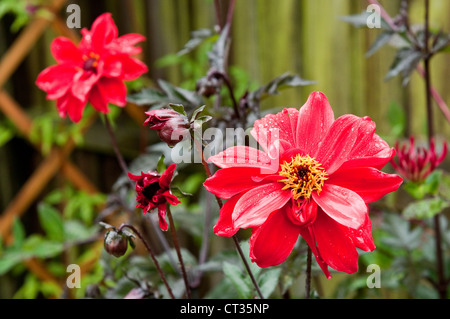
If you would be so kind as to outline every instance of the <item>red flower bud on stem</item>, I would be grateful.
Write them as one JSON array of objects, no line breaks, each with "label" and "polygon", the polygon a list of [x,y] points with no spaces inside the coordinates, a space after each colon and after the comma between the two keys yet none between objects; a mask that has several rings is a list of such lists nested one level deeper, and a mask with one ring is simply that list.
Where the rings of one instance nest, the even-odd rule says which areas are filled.
[{"label": "red flower bud on stem", "polygon": [[166,143],[171,147],[182,141],[189,132],[189,121],[186,116],[171,109],[159,109],[155,110],[152,110],[145,113],[148,117],[144,124],[145,126],[149,126],[149,129],[156,130],[158,135],[162,141]]}]

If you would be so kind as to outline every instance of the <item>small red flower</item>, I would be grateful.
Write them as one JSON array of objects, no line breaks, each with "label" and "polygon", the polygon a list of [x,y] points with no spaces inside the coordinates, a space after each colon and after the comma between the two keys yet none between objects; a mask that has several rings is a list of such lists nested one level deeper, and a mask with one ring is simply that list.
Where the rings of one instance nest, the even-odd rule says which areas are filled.
[{"label": "small red flower", "polygon": [[375,123],[367,117],[361,118],[351,115],[344,115],[335,120],[333,112],[325,95],[315,91],[300,110],[289,108],[256,121],[251,132],[264,151],[244,146],[232,147],[208,159],[221,168],[203,183],[207,190],[220,197],[228,200],[221,209],[219,219],[213,230],[218,236],[232,236],[241,228],[252,228],[250,243],[250,258],[261,267],[273,266],[281,263],[287,258],[297,241],[299,235],[303,237],[313,252],[318,263],[327,277],[331,277],[328,267],[349,273],[357,272],[358,265],[358,248],[371,252],[375,247],[372,237],[367,203],[378,200],[384,195],[397,189],[402,182],[401,176],[382,173],[380,169],[394,156],[394,150],[375,133]]},{"label": "small red flower", "polygon": [[447,153],[447,143],[443,142],[442,152],[440,156],[438,157],[435,147],[434,139],[431,139],[429,149],[422,147],[416,147],[415,144],[414,137],[411,136],[409,140],[409,145],[405,143],[400,147],[398,141],[395,146],[397,162],[394,157],[390,162],[397,172],[405,178],[414,182],[423,182],[435,169],[444,159]]},{"label": "small red flower", "polygon": [[140,34],[129,34],[118,37],[118,31],[110,13],[104,13],[97,18],[92,25],[91,30],[82,29],[82,39],[78,47],[66,37],[56,37],[51,44],[51,51],[58,64],[46,68],[40,73],[36,82],[37,86],[47,93],[47,99],[56,101],[57,106],[60,116],[64,117],[68,114],[72,121],[77,122],[81,119],[83,111],[88,101],[95,109],[103,113],[109,113],[108,102],[120,106],[125,106],[127,89],[123,81],[134,80],[147,71],[146,65],[137,59],[130,56],[141,52],[140,48],[133,46],[146,39]]},{"label": "small red flower", "polygon": [[171,164],[161,175],[155,171],[150,171],[146,173],[142,172],[141,175],[136,175],[128,173],[130,179],[136,182],[135,189],[137,193],[136,201],[139,203],[135,206],[138,208],[142,208],[144,213],[151,212],[154,208],[158,208],[159,220],[159,225],[161,229],[165,231],[168,229],[168,225],[165,219],[167,202],[172,205],[176,205],[180,203],[177,197],[171,193],[170,186],[174,172],[176,168],[176,164]]},{"label": "small red flower", "polygon": [[184,115],[177,112],[171,109],[159,109],[155,110],[152,110],[145,113],[148,117],[144,123],[146,125],[151,129],[156,130],[158,135],[162,141],[166,143],[172,147],[183,140],[183,138],[189,134],[189,122],[188,118]]}]

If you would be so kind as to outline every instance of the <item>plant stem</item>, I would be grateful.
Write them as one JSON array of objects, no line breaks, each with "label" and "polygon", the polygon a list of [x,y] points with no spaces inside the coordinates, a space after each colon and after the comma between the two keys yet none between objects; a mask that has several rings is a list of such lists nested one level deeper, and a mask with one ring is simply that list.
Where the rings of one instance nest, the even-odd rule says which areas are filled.
[{"label": "plant stem", "polygon": [[[424,65],[424,73],[426,92],[427,127],[428,137],[430,146],[434,135],[432,100],[430,65],[430,60],[432,56],[429,46],[429,0],[425,0],[425,44],[424,48],[425,52]],[[435,214],[434,219],[435,245],[436,251],[437,274],[438,278],[437,287],[440,299],[446,299],[447,293],[447,285],[444,272],[444,265],[440,224],[440,214]]]},{"label": "plant stem", "polygon": [[310,297],[311,279],[311,275],[312,257],[312,252],[310,248],[308,246],[307,259],[306,280],[305,287],[305,291],[306,299],[309,299]]},{"label": "plant stem", "polygon": [[173,240],[173,241],[176,251],[180,264],[182,272],[183,279],[185,284],[187,298],[190,299],[191,297],[189,282],[188,280],[186,271],[181,252],[175,227],[169,204],[167,204],[167,215],[169,220],[171,232]]},{"label": "plant stem", "polygon": [[236,235],[233,235],[232,237],[234,241],[236,247],[240,256],[244,263],[244,265],[247,271],[256,290],[258,294],[260,299],[264,299],[264,298],[257,283],[255,278],[244,255],[239,243],[239,241]]},{"label": "plant stem", "polygon": [[113,149],[114,151],[120,166],[126,177],[129,171],[126,163],[122,155],[118,146],[117,140],[110,122],[108,117],[105,113],[104,118],[105,124],[111,140]]},{"label": "plant stem", "polygon": [[149,253],[160,275],[160,276],[168,291],[168,292],[172,299],[175,299],[172,290],[169,285],[161,268],[152,250],[147,242],[143,237],[141,234],[133,225],[129,224],[121,224],[121,225],[118,230],[118,232],[121,232],[123,228],[128,228],[132,230],[139,238],[143,243],[145,247]]}]

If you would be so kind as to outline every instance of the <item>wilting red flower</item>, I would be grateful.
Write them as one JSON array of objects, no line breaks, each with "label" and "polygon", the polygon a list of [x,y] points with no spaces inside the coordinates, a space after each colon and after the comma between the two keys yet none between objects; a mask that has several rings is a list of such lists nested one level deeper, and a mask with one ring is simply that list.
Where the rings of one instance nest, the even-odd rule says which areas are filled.
[{"label": "wilting red flower", "polygon": [[163,142],[167,143],[171,147],[182,141],[185,136],[189,133],[189,122],[187,117],[171,109],[158,109],[156,110],[152,110],[145,113],[148,117],[144,123],[144,125],[148,125],[150,129],[156,130],[158,135]]},{"label": "wilting red flower", "polygon": [[415,144],[414,137],[411,136],[409,140],[409,146],[406,142],[400,147],[398,141],[395,146],[397,161],[393,158],[390,162],[397,172],[405,178],[414,182],[423,182],[427,177],[444,159],[447,153],[447,143],[443,142],[442,152],[440,156],[438,157],[435,147],[434,139],[430,140],[429,150],[425,147],[416,147]]},{"label": "wilting red flower", "polygon": [[161,229],[165,231],[168,229],[168,225],[165,219],[166,214],[167,204],[176,205],[180,203],[177,197],[173,195],[170,189],[170,184],[172,180],[173,174],[176,168],[176,164],[172,164],[161,174],[155,171],[150,171],[146,173],[141,172],[141,175],[136,175],[128,173],[130,179],[136,182],[135,189],[137,193],[136,201],[139,203],[135,206],[138,208],[142,208],[144,213],[151,212],[154,208],[158,208],[159,220],[159,225]]},{"label": "wilting red flower", "polygon": [[204,186],[215,195],[228,200],[221,209],[219,219],[213,230],[218,236],[232,236],[241,228],[252,228],[250,243],[250,258],[261,267],[273,266],[281,263],[288,257],[300,235],[305,239],[326,276],[331,277],[328,266],[352,274],[358,269],[358,256],[357,247],[365,251],[372,251],[375,247],[371,233],[371,222],[368,215],[368,203],[378,200],[384,195],[397,189],[402,181],[401,177],[384,173],[379,170],[393,157],[395,151],[375,133],[375,123],[368,117],[360,118],[353,115],[344,115],[335,120],[333,112],[325,95],[315,91],[300,110],[289,108],[256,121],[252,133],[264,151],[244,146],[232,147],[208,159],[221,169],[205,181]]},{"label": "wilting red flower", "polygon": [[140,48],[133,46],[139,42],[146,40],[144,36],[137,34],[129,34],[118,37],[118,31],[110,13],[104,13],[95,20],[90,31],[82,28],[82,39],[78,47],[66,37],[56,37],[51,44],[51,51],[58,64],[46,68],[40,73],[36,82],[37,86],[47,93],[47,99],[56,101],[57,106],[60,116],[65,117],[67,113],[72,121],[77,122],[81,119],[83,111],[88,101],[95,109],[103,113],[109,113],[108,102],[119,106],[126,106],[126,87],[123,81],[134,80],[147,71],[146,65],[137,59],[130,56],[141,52]]}]

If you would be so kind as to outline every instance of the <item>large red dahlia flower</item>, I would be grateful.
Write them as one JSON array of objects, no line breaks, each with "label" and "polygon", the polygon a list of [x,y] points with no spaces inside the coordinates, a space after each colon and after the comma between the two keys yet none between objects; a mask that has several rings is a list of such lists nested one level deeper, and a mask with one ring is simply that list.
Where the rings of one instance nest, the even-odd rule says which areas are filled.
[{"label": "large red dahlia flower", "polygon": [[228,199],[222,208],[214,232],[220,236],[232,236],[241,228],[253,228],[250,243],[250,258],[261,267],[273,266],[282,263],[289,256],[300,234],[305,240],[314,254],[319,265],[327,277],[331,277],[328,267],[349,273],[357,272],[358,265],[358,248],[371,252],[375,247],[371,232],[371,222],[368,215],[368,203],[378,200],[384,195],[397,189],[403,181],[401,177],[379,171],[394,155],[395,151],[375,133],[375,123],[368,117],[360,118],[353,115],[344,115],[335,120],[333,112],[325,95],[315,91],[300,110],[289,108],[256,121],[251,133],[265,151],[243,146],[232,147],[208,159],[221,168],[203,183],[206,189],[221,198]]},{"label": "large red dahlia flower", "polygon": [[45,68],[39,75],[36,82],[37,86],[47,93],[47,99],[56,100],[58,110],[61,117],[68,115],[72,121],[77,122],[81,119],[83,111],[88,101],[94,108],[103,113],[109,113],[108,102],[120,106],[126,106],[126,87],[123,81],[134,80],[147,71],[146,65],[137,59],[130,56],[140,53],[141,49],[133,45],[146,39],[143,35],[135,34],[129,34],[118,37],[118,31],[110,13],[104,13],[95,20],[90,31],[82,28],[82,39],[78,47],[66,37],[56,37],[51,44],[51,51],[58,64]]}]

